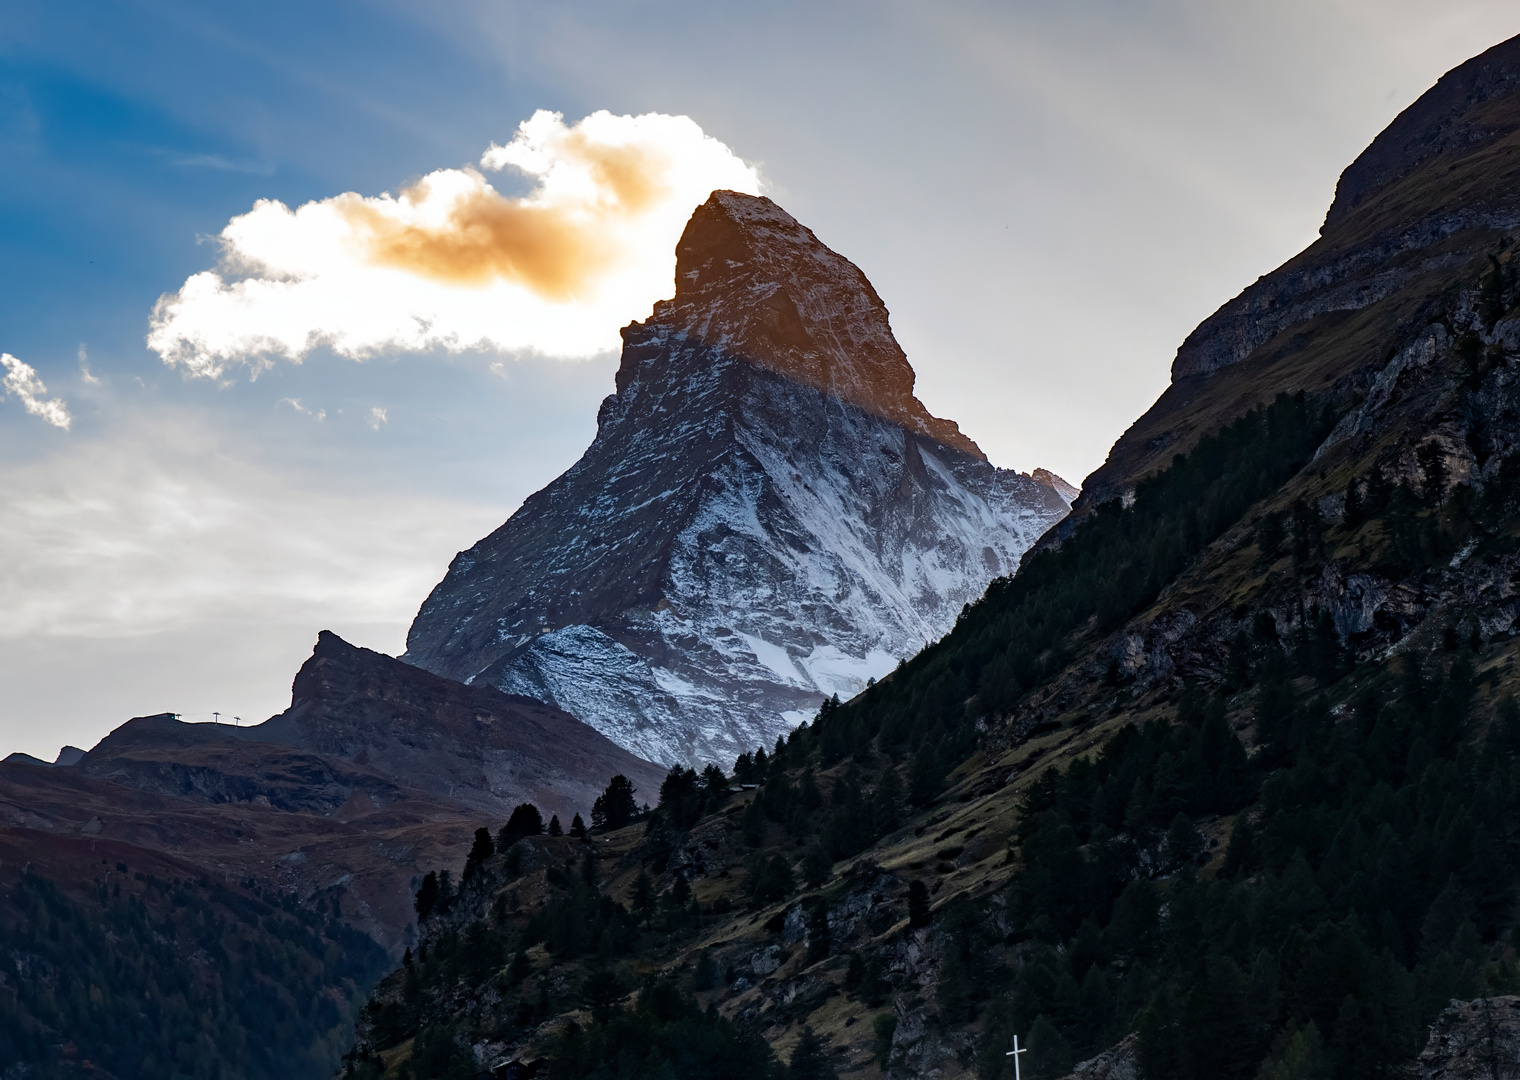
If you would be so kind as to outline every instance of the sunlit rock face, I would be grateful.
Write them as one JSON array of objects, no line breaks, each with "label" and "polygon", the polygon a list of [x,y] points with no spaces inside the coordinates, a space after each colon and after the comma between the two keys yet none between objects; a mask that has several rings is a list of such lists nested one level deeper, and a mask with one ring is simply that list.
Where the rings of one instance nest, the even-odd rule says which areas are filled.
[{"label": "sunlit rock face", "polygon": [[1011,572],[1025,549],[1067,511],[1073,489],[1042,469],[1038,477],[993,467],[953,422],[932,417],[913,394],[914,372],[890,331],[887,310],[863,274],[768,199],[718,191],[694,213],[677,250],[676,296],[626,329],[615,393],[601,405],[598,436],[578,463],[525,503],[503,526],[455,559],[411,626],[405,659],[431,671],[555,703],[640,756],[664,763],[722,761],[775,738],[811,715],[826,695],[849,696],[945,631],[994,576]]}]

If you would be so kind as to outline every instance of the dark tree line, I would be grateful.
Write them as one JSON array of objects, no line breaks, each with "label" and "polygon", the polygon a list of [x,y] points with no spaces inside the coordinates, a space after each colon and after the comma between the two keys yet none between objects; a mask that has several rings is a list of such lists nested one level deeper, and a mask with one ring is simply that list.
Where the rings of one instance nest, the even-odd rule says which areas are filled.
[{"label": "dark tree line", "polygon": [[332,1047],[353,1016],[340,1002],[361,1000],[390,964],[376,942],[322,911],[301,907],[291,898],[262,897],[201,881],[163,881],[139,873],[128,887],[98,885],[94,896],[74,900],[49,879],[24,871],[0,903],[0,947],[11,975],[0,989],[0,1062],[33,1064],[46,1076],[72,1067],[59,1057],[62,1046],[115,1075],[217,1079],[225,1062],[236,1061],[242,1077],[329,1077],[336,1063]]},{"label": "dark tree line", "polygon": [[[1403,656],[1394,671],[1362,671],[1353,708],[1335,717],[1319,694],[1296,691],[1285,668],[1267,666],[1253,692],[1260,751],[1246,764],[1217,700],[1203,705],[1196,691],[1184,697],[1176,723],[1128,729],[1092,761],[1047,774],[1033,790],[1016,842],[1021,868],[1010,888],[1009,908],[1023,942],[1023,962],[966,980],[972,1014],[979,986],[1007,985],[991,1006],[988,1031],[1025,1031],[1048,1076],[1137,1028],[1147,1078],[1251,1077],[1272,1055],[1316,1054],[1315,1075],[1348,1079],[1393,1076],[1422,1046],[1425,1026],[1449,999],[1520,988],[1504,945],[1520,890],[1520,707],[1508,698],[1487,731],[1475,724],[1473,665],[1465,646],[1443,657]],[[1194,817],[1237,811],[1222,870],[1212,879],[1197,874]],[[982,1075],[1002,1076],[1003,1064],[988,1056]]]},{"label": "dark tree line", "polygon": [[[524,803],[515,807],[506,822],[494,837],[487,827],[476,828],[457,889],[453,884],[449,869],[429,871],[424,877],[415,896],[414,905],[420,923],[449,912],[465,887],[473,880],[493,854],[505,855],[507,860],[505,868],[509,875],[518,872],[517,853],[512,851],[514,845],[527,838],[543,835],[557,837],[566,835],[557,815],[553,815],[546,827],[540,810],[532,803]],[[600,828],[622,827],[635,815],[634,788],[625,776],[613,776],[604,794],[597,799],[593,817]],[[569,831],[570,837],[587,840],[589,832],[578,812],[573,818]],[[607,825],[609,811],[618,825]]]},{"label": "dark tree line", "polygon": [[[357,1078],[377,1075],[378,1059],[366,1055],[372,1050],[385,1050],[415,1037],[411,1069],[418,1080],[436,1077],[451,1080],[456,1063],[473,1060],[451,1056],[459,1041],[453,1016],[439,1013],[430,1005],[449,987],[461,985],[477,987],[493,984],[516,1002],[498,1017],[499,1036],[539,1024],[553,1013],[547,985],[529,982],[532,967],[526,952],[542,942],[553,961],[590,960],[600,971],[632,954],[641,934],[636,918],[598,886],[594,852],[587,848],[578,866],[574,861],[548,867],[545,875],[552,892],[549,902],[529,913],[521,910],[511,887],[497,893],[486,916],[437,930],[415,952],[407,951],[399,992],[378,996],[365,1006],[363,1020],[368,1042],[363,1052],[349,1059],[348,1074]],[[447,889],[447,871],[428,875],[438,889]]]}]

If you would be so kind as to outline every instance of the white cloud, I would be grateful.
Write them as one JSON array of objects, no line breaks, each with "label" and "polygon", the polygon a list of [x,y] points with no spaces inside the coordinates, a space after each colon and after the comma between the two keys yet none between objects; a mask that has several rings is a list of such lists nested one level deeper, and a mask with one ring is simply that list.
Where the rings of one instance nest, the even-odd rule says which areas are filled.
[{"label": "white cloud", "polygon": [[19,399],[28,413],[39,417],[49,424],[67,431],[73,421],[62,398],[43,399],[48,390],[33,368],[10,354],[0,354],[0,365],[4,366],[7,372],[0,384],[6,391]]},{"label": "white cloud", "polygon": [[279,403],[290,405],[294,411],[300,414],[314,417],[318,421],[325,420],[326,414],[325,409],[318,409],[314,411],[310,408],[302,404],[301,400],[294,398],[283,398]]},{"label": "white cloud", "polygon": [[487,170],[515,169],[536,182],[526,197],[503,196],[474,168],[436,170],[395,196],[364,197],[352,192],[292,209],[264,199],[221,231],[221,267],[196,274],[156,304],[147,344],[165,360],[193,375],[216,377],[240,363],[256,373],[280,356],[296,362],[319,345],[356,360],[394,350],[492,348],[578,358],[618,347],[617,329],[672,292],[675,244],[692,210],[717,188],[759,192],[759,173],[686,116],[616,116],[602,110],[568,126],[560,115],[541,111],[522,123],[510,144],[490,147],[479,163]]},{"label": "white cloud", "polygon": [[382,425],[388,422],[388,413],[385,407],[375,406],[369,411],[368,422],[373,430],[378,431]]}]

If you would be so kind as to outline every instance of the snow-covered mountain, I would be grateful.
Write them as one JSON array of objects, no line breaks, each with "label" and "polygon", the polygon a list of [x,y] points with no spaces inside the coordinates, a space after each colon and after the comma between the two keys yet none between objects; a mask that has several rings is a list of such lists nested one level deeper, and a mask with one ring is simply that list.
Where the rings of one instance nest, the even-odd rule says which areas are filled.
[{"label": "snow-covered mountain", "polygon": [[627,329],[615,393],[602,403],[597,438],[577,464],[525,503],[502,527],[456,558],[411,625],[405,660],[439,674],[553,702],[640,756],[659,762],[727,761],[808,719],[827,694],[849,696],[945,631],[994,576],[1013,571],[1024,551],[1067,511],[1075,489],[1041,469],[1034,476],[995,468],[953,422],[934,418],[913,395],[914,372],[890,331],[887,310],[863,274],[768,199],[718,191],[693,214],[677,249],[676,296]]}]

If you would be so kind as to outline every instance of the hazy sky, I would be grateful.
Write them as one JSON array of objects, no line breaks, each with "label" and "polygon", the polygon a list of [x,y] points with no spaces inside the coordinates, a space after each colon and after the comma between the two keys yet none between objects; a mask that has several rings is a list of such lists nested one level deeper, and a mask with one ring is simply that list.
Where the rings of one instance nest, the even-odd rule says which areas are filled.
[{"label": "hazy sky", "polygon": [[[1069,1],[987,4],[352,2],[243,4],[7,1],[0,10],[0,592],[0,747],[51,757],[64,742],[88,746],[128,716],[163,710],[261,720],[288,704],[289,682],[321,628],[397,653],[412,615],[448,562],[580,455],[612,379],[620,312],[663,295],[637,240],[669,234],[702,184],[753,181],[867,273],[888,305],[929,409],[958,421],[1000,466],[1050,468],[1078,482],[1165,385],[1176,345],[1205,315],[1313,239],[1340,171],[1392,117],[1450,67],[1520,30],[1513,1],[1287,0],[1271,3]],[[546,237],[536,248],[511,242],[444,266],[434,256],[466,213],[506,237],[526,219]],[[258,349],[249,337],[271,326],[326,336],[332,347]],[[532,261],[566,243],[585,250],[573,269]],[[563,114],[525,142],[513,138],[538,109]],[[651,133],[617,117],[684,116]],[[633,187],[619,186],[630,153],[644,163]],[[488,343],[451,354],[450,340]],[[603,109],[604,128],[577,124]]]}]

